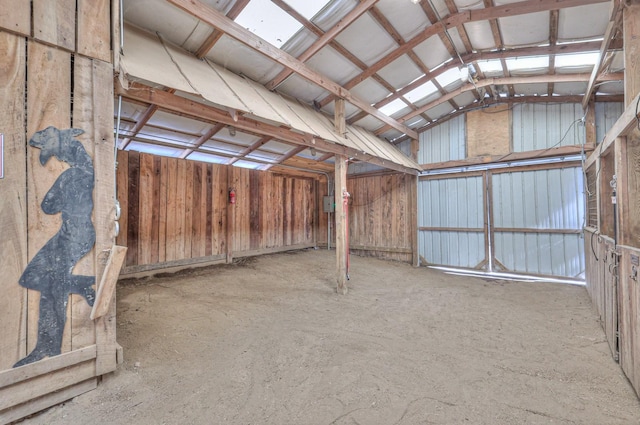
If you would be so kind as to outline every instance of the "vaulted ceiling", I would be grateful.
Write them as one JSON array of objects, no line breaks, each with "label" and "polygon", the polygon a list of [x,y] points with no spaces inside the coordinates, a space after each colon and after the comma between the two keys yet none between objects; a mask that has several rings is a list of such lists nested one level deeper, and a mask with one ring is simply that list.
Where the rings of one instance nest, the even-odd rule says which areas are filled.
[{"label": "vaulted ceiling", "polygon": [[[361,127],[394,144],[416,137],[419,132],[466,111],[502,103],[551,102],[581,102],[585,108],[591,100],[618,101],[623,93],[623,66],[620,28],[621,2],[592,0],[330,0],[123,0],[124,22],[142,28],[200,58],[306,104],[333,118],[337,98],[346,99],[346,123]],[[330,171],[333,151],[237,127],[225,122],[195,117],[143,99],[124,96],[119,115],[120,148],[147,151],[165,155],[265,169],[286,165],[300,168]],[[175,87],[164,85],[155,88],[177,96]]]}]

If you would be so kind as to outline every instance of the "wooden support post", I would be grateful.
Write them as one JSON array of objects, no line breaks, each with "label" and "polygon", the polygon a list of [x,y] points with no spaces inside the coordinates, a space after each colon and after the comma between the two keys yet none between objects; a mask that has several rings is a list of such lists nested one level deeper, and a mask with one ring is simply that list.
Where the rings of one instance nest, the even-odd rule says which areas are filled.
[{"label": "wooden support post", "polygon": [[335,131],[341,135],[341,136],[345,137],[346,131],[345,105],[345,100],[341,98],[335,100],[334,123]]},{"label": "wooden support post", "polygon": [[614,150],[615,172],[617,182],[616,187],[617,217],[614,218],[617,220],[617,238],[618,244],[627,245],[632,245],[631,234],[628,228],[630,224],[629,215],[628,181],[627,172],[629,165],[627,161],[627,141],[625,137],[619,137],[615,139]]},{"label": "wooden support post", "polygon": [[[233,235],[235,223],[235,204],[231,204],[228,197],[229,193],[227,191],[227,198],[226,202],[227,206],[226,233],[226,263],[228,264],[232,263],[233,259]],[[231,166],[227,166],[227,171],[228,191],[235,189],[234,182],[234,168]]]},{"label": "wooden support post", "polygon": [[409,204],[411,221],[410,225],[411,227],[411,238],[412,260],[412,265],[417,268],[420,264],[419,260],[418,227],[418,182],[419,176],[406,176],[411,179],[410,188],[410,200]]},{"label": "wooden support post", "polygon": [[640,2],[637,0],[632,0],[630,5],[625,8],[623,12],[624,52],[625,59],[624,86],[625,106],[629,106],[632,100],[640,91]]},{"label": "wooden support post", "polygon": [[419,141],[418,139],[411,139],[411,158],[417,162],[418,161]]},{"label": "wooden support post", "polygon": [[347,157],[336,154],[335,161],[335,210],[336,244],[337,272],[337,292],[344,295],[348,292],[347,284],[347,280],[346,276],[347,272],[346,256],[348,248],[347,241],[346,213],[343,202],[343,192],[346,191],[347,175]]},{"label": "wooden support post", "polygon": [[586,133],[585,145],[590,149],[594,149],[596,145],[597,141],[595,121],[595,102],[590,101],[587,108],[585,121]]}]

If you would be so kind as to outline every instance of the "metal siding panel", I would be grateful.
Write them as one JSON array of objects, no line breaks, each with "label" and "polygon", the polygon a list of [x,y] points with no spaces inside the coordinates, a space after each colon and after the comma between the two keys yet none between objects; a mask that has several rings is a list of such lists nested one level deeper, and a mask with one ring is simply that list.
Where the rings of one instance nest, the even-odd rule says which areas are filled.
[{"label": "metal siding panel", "polygon": [[464,116],[459,116],[419,134],[419,145],[418,162],[422,164],[442,162],[461,159],[465,159],[465,121]]},{"label": "metal siding panel", "polygon": [[[420,181],[418,190],[419,196],[419,227],[446,227],[477,228],[483,226],[484,218],[482,192],[482,176],[469,177],[447,178]],[[484,249],[484,234],[476,232],[425,231],[419,231],[419,252],[429,263],[462,267],[474,267],[485,258]]]},{"label": "metal siding panel", "polygon": [[[540,229],[581,229],[584,221],[583,174],[579,167],[495,174],[492,177],[494,223],[496,227],[506,227]],[[501,232],[494,235],[496,258],[511,271],[571,277],[583,277],[585,266],[583,241],[581,234],[557,234],[541,233]]]},{"label": "metal siding panel", "polygon": [[600,102],[595,104],[596,139],[598,144],[603,140],[606,133],[615,123],[622,114],[624,110],[624,104],[619,102]]},{"label": "metal siding panel", "polygon": [[579,144],[585,142],[585,126],[578,122],[583,116],[580,104],[534,104],[516,105],[512,111],[512,118],[513,148],[514,152],[520,152],[544,149],[555,147]]}]

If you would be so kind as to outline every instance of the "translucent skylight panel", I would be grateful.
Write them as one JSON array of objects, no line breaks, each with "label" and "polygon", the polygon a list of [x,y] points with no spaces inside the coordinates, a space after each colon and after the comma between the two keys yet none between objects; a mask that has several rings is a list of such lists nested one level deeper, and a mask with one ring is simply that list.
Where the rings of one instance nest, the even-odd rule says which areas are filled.
[{"label": "translucent skylight panel", "polygon": [[526,57],[514,58],[506,59],[506,63],[509,70],[510,71],[545,68],[549,66],[549,56],[536,56],[534,57]]},{"label": "translucent skylight panel", "polygon": [[297,32],[303,26],[291,16],[269,0],[251,0],[235,20],[235,22],[262,38],[271,44],[279,48]]},{"label": "translucent skylight panel", "polygon": [[456,67],[448,70],[436,77],[436,79],[441,86],[445,87],[450,84],[456,81],[461,81],[462,75],[460,69]]},{"label": "translucent skylight panel", "polygon": [[407,105],[406,103],[400,99],[396,99],[391,102],[379,108],[379,111],[388,116],[390,116],[404,108],[408,106]]},{"label": "translucent skylight panel", "polygon": [[569,67],[576,66],[595,65],[599,58],[599,52],[592,52],[588,53],[556,55],[555,60],[555,67]]},{"label": "translucent skylight panel", "polygon": [[285,0],[285,2],[308,20],[310,20],[323,8],[324,8],[329,1],[325,1],[293,0]]},{"label": "translucent skylight panel", "polygon": [[502,66],[502,64],[500,60],[482,60],[477,62],[480,68],[483,73],[499,72],[503,71]]},{"label": "translucent skylight panel", "polygon": [[424,98],[437,91],[437,89],[432,81],[428,81],[428,82],[414,89],[407,93],[404,97],[408,100],[413,103]]}]

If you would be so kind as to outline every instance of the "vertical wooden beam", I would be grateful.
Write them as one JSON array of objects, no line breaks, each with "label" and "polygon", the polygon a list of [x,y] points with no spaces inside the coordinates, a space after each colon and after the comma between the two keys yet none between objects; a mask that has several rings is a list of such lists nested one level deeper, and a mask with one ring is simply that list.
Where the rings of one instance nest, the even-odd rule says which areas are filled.
[{"label": "vertical wooden beam", "polygon": [[618,244],[626,245],[630,243],[630,234],[628,228],[630,223],[629,218],[628,178],[627,173],[629,166],[627,153],[627,139],[624,137],[618,137],[615,141],[614,150],[615,172],[617,180],[616,194],[617,208],[617,238]]},{"label": "vertical wooden beam", "polygon": [[412,260],[412,264],[415,268],[419,266],[418,230],[418,182],[419,176],[406,176],[411,179],[410,188],[410,200],[409,204],[410,212],[410,230],[411,238]]},{"label": "vertical wooden beam", "polygon": [[334,123],[335,128],[336,132],[343,136],[343,138],[346,133],[345,106],[345,100],[340,98],[335,100]]},{"label": "vertical wooden beam", "polygon": [[226,263],[230,264],[233,260],[233,234],[235,223],[235,204],[230,204],[228,197],[228,191],[234,188],[234,168],[231,166],[227,166],[227,195],[226,203],[227,207],[226,230]]},{"label": "vertical wooden beam", "polygon": [[625,106],[629,106],[630,101],[640,92],[640,2],[636,0],[631,2],[632,4],[626,7],[623,12],[624,51],[624,61],[625,65],[624,78],[625,87],[624,91],[625,99]]},{"label": "vertical wooden beam", "polygon": [[335,162],[335,210],[336,244],[337,274],[337,293],[346,295],[348,291],[346,274],[347,274],[346,254],[348,249],[347,240],[346,213],[342,199],[344,190],[346,192],[347,176],[347,157],[340,155],[336,155]]},{"label": "vertical wooden beam", "polygon": [[594,149],[596,145],[597,141],[595,121],[595,102],[590,100],[586,113],[585,125],[586,129],[586,146]]}]

